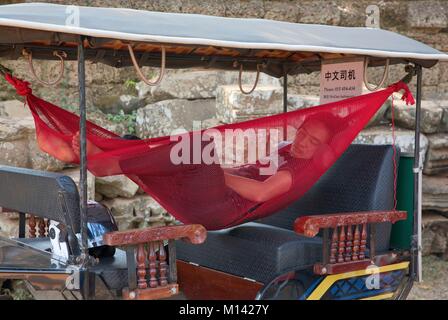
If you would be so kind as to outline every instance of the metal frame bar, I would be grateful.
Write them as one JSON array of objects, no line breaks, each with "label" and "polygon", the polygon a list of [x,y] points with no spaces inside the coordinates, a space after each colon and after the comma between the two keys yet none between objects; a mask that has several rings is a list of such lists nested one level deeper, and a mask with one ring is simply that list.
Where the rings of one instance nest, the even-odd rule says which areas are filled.
[{"label": "metal frame bar", "polygon": [[417,281],[421,281],[421,200],[420,196],[421,188],[421,175],[422,167],[420,151],[420,136],[421,114],[422,86],[422,65],[416,65],[417,80],[416,95],[415,133],[414,156],[414,201],[413,224],[413,235],[411,241],[411,254],[412,258],[411,269],[411,277]]},{"label": "metal frame bar", "polygon": [[80,36],[78,47],[78,73],[79,95],[79,99],[80,121],[79,125],[80,133],[80,203],[81,225],[81,244],[84,268],[85,272],[84,274],[85,278],[83,290],[83,296],[87,299],[90,295],[90,283],[88,266],[89,262],[87,231],[87,168],[86,137],[86,95],[85,72],[85,58],[84,45],[83,45],[85,37],[84,36]]},{"label": "metal frame bar", "polygon": [[79,101],[80,121],[79,125],[80,129],[80,200],[81,222],[81,234],[82,250],[84,254],[88,254],[87,241],[87,168],[86,164],[87,160],[86,147],[86,99],[85,76],[85,60],[83,42],[84,37],[80,37],[80,43],[78,46],[78,71],[79,93]]},{"label": "metal frame bar", "polygon": [[287,111],[288,87],[288,82],[287,84],[288,79],[288,75],[285,67],[284,71],[283,82],[283,112],[286,113]]},{"label": "metal frame bar", "polygon": [[19,238],[25,238],[26,236],[26,213],[20,212],[19,213],[19,235],[18,233]]}]

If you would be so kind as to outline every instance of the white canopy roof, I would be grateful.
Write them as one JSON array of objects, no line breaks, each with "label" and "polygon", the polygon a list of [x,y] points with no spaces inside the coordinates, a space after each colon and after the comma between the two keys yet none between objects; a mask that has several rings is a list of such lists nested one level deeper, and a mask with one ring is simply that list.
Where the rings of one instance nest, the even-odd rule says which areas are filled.
[{"label": "white canopy roof", "polygon": [[[440,61],[448,61],[448,55],[422,43],[396,33],[380,29],[360,27],[342,27],[311,24],[301,24],[259,19],[228,18],[193,14],[182,14],[155,12],[118,8],[76,7],[63,5],[36,3],[27,3],[0,6],[0,44],[27,44],[39,41],[66,42],[75,41],[74,35],[88,35],[97,48],[112,49],[105,45],[113,39],[126,43],[130,41],[139,43],[168,44],[177,48],[178,53],[181,46],[192,47],[210,46],[237,52],[232,56],[247,55],[250,50],[257,52],[261,50],[279,50],[284,52],[299,53],[306,57],[306,53],[318,54],[363,55],[372,57],[397,59],[401,62],[419,62],[424,66],[429,67]],[[20,33],[10,32],[19,27]],[[79,13],[79,25],[75,24]]]}]

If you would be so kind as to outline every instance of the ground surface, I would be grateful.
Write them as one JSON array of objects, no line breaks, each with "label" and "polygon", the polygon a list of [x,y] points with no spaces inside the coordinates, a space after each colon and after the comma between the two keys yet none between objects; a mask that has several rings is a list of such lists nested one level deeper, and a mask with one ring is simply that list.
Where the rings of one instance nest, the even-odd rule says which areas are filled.
[{"label": "ground surface", "polygon": [[[424,281],[421,283],[415,283],[407,300],[448,300],[448,260],[447,262],[436,256],[432,255],[423,258],[423,277]],[[30,299],[31,297],[21,281],[7,286],[13,290],[7,289],[0,289],[0,300],[10,294],[14,299],[23,300]]]},{"label": "ground surface", "polygon": [[448,262],[441,259],[436,256],[432,255],[423,258],[423,282],[414,284],[414,286],[408,298],[410,300],[448,300]]}]

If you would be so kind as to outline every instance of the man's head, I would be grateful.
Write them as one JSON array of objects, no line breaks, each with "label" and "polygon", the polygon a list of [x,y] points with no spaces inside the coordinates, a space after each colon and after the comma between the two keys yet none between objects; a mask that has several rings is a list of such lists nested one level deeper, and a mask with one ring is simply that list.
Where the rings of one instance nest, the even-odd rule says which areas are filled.
[{"label": "man's head", "polygon": [[330,114],[321,113],[308,117],[298,129],[294,140],[291,146],[291,153],[295,158],[310,159],[314,156],[317,149],[322,146],[328,144],[331,138],[335,133],[331,129],[338,121],[337,117]]}]

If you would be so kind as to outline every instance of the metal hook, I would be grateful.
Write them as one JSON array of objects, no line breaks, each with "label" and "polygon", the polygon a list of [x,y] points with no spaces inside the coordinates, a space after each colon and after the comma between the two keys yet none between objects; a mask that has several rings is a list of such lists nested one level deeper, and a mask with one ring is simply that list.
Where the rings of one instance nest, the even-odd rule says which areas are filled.
[{"label": "metal hook", "polygon": [[155,86],[159,84],[163,78],[165,72],[166,58],[166,50],[164,46],[161,46],[162,52],[160,72],[159,77],[153,82],[149,81],[143,74],[139,66],[137,61],[132,47],[131,44],[128,44],[128,48],[131,59],[135,69],[138,75],[142,81],[146,84],[150,86]]},{"label": "metal hook", "polygon": [[256,88],[259,80],[260,70],[260,64],[257,64],[257,72],[255,81],[254,85],[250,91],[244,91],[243,87],[242,86],[242,77],[243,65],[241,62],[240,67],[238,81],[239,86],[240,90],[242,93],[247,95],[252,93]]},{"label": "metal hook", "polygon": [[58,50],[53,51],[53,56],[58,57],[60,60],[60,70],[59,75],[56,79],[56,80],[52,82],[48,82],[44,81],[38,77],[35,71],[33,63],[33,59],[32,52],[26,49],[22,49],[22,55],[26,57],[28,60],[30,71],[33,76],[38,82],[39,83],[46,86],[53,86],[58,84],[62,79],[64,74],[65,68],[64,59],[68,58],[67,57],[67,54],[63,51],[56,51]]},{"label": "metal hook", "polygon": [[407,74],[399,81],[405,82],[403,83],[409,84],[413,78],[417,73],[417,72],[416,68],[412,65],[411,66],[410,64],[405,66],[405,72],[407,72]]},{"label": "metal hook", "polygon": [[367,70],[369,61],[369,57],[365,57],[364,68],[364,83],[367,89],[371,91],[375,91],[379,89],[386,81],[388,77],[389,65],[390,60],[388,59],[386,59],[386,63],[385,68],[382,79],[381,79],[380,83],[376,86],[371,86],[367,78]]}]

